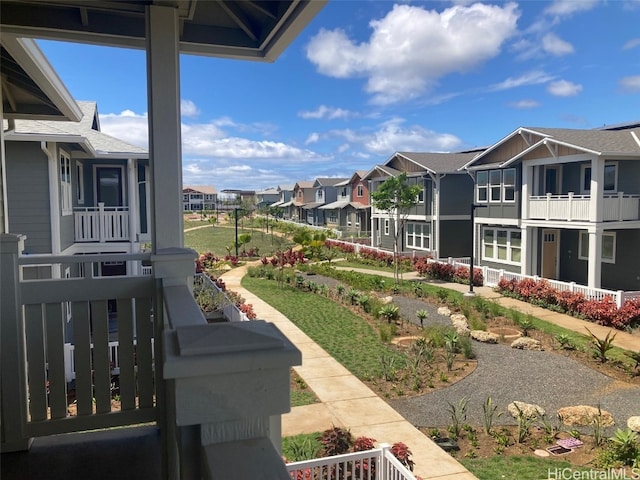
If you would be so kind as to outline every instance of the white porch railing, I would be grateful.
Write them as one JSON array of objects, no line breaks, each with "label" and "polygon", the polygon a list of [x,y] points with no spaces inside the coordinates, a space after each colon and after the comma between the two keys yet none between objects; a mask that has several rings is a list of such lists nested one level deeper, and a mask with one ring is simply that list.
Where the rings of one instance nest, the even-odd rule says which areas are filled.
[{"label": "white porch railing", "polygon": [[105,207],[102,202],[98,207],[94,207],[76,208],[74,212],[75,242],[96,242],[125,241],[129,240],[129,214],[128,207]]},{"label": "white porch railing", "polygon": [[[556,195],[548,194],[544,196],[529,196],[528,219],[576,221],[589,221],[589,214],[591,199],[590,195],[575,195],[571,192],[564,195]],[[615,195],[604,195],[603,200],[603,221],[625,221],[640,220],[640,195],[626,195],[622,192]]]},{"label": "white porch railing", "polygon": [[[23,419],[22,432],[27,438],[153,421],[157,418],[155,398],[154,337],[152,302],[155,292],[153,278],[148,276],[125,276],[93,277],[93,263],[106,260],[104,255],[84,255],[80,256],[48,256],[47,264],[67,266],[73,273],[71,278],[25,280],[19,281],[23,325],[24,361],[26,368],[26,397],[22,399],[26,415]],[[117,299],[119,343],[109,341],[109,321],[108,304],[111,299]],[[116,365],[119,381],[121,408],[113,410],[112,402],[112,376]],[[124,261],[145,261],[150,259],[150,254],[109,255],[109,260]],[[18,266],[42,264],[45,259],[42,255],[18,257]],[[77,407],[76,415],[68,415],[68,404],[73,398]],[[66,345],[65,338],[73,339],[73,346]],[[71,380],[75,380],[73,390],[67,383]],[[19,365],[20,359],[11,359]]]},{"label": "white porch railing", "polygon": [[[546,280],[551,286],[559,291],[568,291],[582,294],[588,299],[601,300],[610,295],[615,301],[619,309],[627,300],[634,298],[640,298],[640,292],[625,292],[620,290],[616,291],[606,289],[590,287],[572,282],[566,282],[535,276],[519,274],[501,269],[496,269],[485,266],[479,266],[477,265],[473,268],[481,269],[483,276],[483,282],[484,286],[493,287],[497,286],[501,278],[520,281],[527,278],[535,281]],[[469,258],[459,259],[448,258],[438,260],[430,259],[429,262],[434,262],[447,263],[456,266],[469,267]]]},{"label": "white porch railing", "polygon": [[287,469],[292,480],[341,479],[376,480],[415,480],[413,473],[395,458],[391,452],[388,444],[382,444],[379,448],[371,450],[291,463],[287,464]]}]

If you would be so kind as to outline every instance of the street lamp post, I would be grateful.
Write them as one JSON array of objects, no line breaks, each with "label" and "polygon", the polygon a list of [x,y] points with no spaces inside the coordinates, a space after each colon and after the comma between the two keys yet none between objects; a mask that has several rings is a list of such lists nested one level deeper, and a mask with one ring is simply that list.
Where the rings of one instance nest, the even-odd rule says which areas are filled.
[{"label": "street lamp post", "polygon": [[234,208],[235,226],[235,253],[236,259],[238,256],[238,213],[240,209],[238,208]]},{"label": "street lamp post", "polygon": [[472,228],[471,243],[470,261],[469,268],[469,291],[463,295],[466,296],[475,296],[473,281],[474,277],[474,263],[475,241],[475,225],[474,221],[475,217],[475,209],[483,206],[471,203],[470,208],[471,230]]}]

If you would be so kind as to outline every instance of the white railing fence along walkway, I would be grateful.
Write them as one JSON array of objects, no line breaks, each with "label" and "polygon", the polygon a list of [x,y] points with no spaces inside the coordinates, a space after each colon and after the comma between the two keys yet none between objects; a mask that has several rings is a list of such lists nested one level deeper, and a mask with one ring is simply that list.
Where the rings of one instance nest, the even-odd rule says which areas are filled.
[{"label": "white railing fence along walkway", "polygon": [[291,463],[286,465],[292,480],[348,479],[369,480],[415,480],[416,478],[411,471],[396,459],[391,452],[389,444],[382,444],[379,448],[371,450]]},{"label": "white railing fence along walkway", "polygon": [[235,303],[231,301],[224,291],[215,284],[207,274],[203,273],[196,273],[194,279],[194,286],[197,288],[203,288],[209,290],[219,297],[223,299],[220,306],[225,318],[230,322],[249,321],[249,319],[246,314],[239,309]]},{"label": "white railing fence along walkway", "polygon": [[[531,279],[535,281],[544,280],[551,286],[559,291],[568,291],[582,294],[588,299],[601,300],[608,296],[613,298],[618,308],[622,306],[625,301],[635,298],[640,298],[640,292],[625,292],[585,286],[574,282],[565,282],[551,279],[547,279],[539,276],[525,275],[508,271],[501,269],[496,269],[485,266],[474,265],[474,269],[482,270],[484,286],[493,287],[497,286],[501,279],[520,281],[526,279]],[[449,258],[440,260],[429,259],[429,262],[433,262],[446,263],[458,267],[458,266],[469,267],[470,258]]]}]

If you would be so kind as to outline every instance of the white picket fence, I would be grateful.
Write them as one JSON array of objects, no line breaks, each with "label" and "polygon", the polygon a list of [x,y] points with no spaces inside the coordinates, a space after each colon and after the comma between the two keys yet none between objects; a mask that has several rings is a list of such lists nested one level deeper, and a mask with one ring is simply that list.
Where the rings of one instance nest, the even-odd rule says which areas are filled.
[{"label": "white picket fence", "polygon": [[[599,288],[588,287],[574,282],[566,282],[550,279],[545,279],[543,277],[527,275],[511,272],[501,269],[496,269],[485,266],[480,266],[476,265],[473,269],[478,269],[482,271],[483,277],[483,283],[485,286],[496,287],[501,279],[522,281],[524,279],[530,279],[537,281],[544,279],[555,289],[559,291],[568,291],[582,294],[588,299],[602,300],[607,296],[612,297],[615,301],[618,309],[628,300],[640,298],[640,291],[631,292],[627,292],[620,290],[617,291]],[[470,260],[468,257],[458,258],[450,258],[437,260],[429,259],[429,262],[436,262],[449,264],[458,267],[460,266],[468,268]]]},{"label": "white picket fence", "polygon": [[222,310],[225,318],[230,322],[249,321],[249,319],[246,314],[239,309],[235,303],[231,301],[223,291],[211,280],[209,276],[203,273],[195,273],[194,282],[205,288],[210,289],[218,293],[223,294],[226,300],[222,307]]},{"label": "white picket fence", "polygon": [[345,479],[376,480],[417,480],[412,472],[395,458],[391,452],[389,444],[381,444],[379,448],[371,450],[291,463],[286,465],[287,469],[292,480],[300,479],[305,480],[327,479],[329,478],[338,480]]}]

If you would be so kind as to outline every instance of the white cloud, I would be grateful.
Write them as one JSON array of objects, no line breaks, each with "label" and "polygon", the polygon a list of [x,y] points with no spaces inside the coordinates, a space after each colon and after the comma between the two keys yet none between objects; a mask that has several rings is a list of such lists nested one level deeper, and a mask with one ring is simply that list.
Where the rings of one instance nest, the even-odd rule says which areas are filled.
[{"label": "white cloud", "polygon": [[557,56],[561,56],[573,53],[574,49],[573,45],[563,40],[556,35],[552,33],[547,33],[542,39],[542,47],[544,51],[553,55]]},{"label": "white cloud", "polygon": [[343,153],[347,151],[351,148],[349,144],[347,143],[339,146],[337,150],[339,154],[340,153]]},{"label": "white cloud", "polygon": [[529,99],[525,99],[509,103],[509,106],[516,109],[522,109],[520,110],[536,108],[540,106],[540,103],[537,101]]},{"label": "white cloud", "polygon": [[148,121],[147,114],[137,114],[130,110],[125,110],[118,114],[111,113],[105,114],[100,114],[100,124],[102,132],[129,143],[144,148],[148,148]]},{"label": "white cloud", "polygon": [[200,113],[198,108],[192,100],[181,99],[181,115],[185,117],[197,117]]},{"label": "white cloud", "polygon": [[625,43],[625,44],[623,47],[623,49],[631,49],[640,46],[640,38],[634,38]]},{"label": "white cloud", "polygon": [[353,113],[347,110],[339,108],[333,107],[328,107],[324,105],[320,105],[316,110],[312,111],[302,111],[298,113],[298,116],[304,119],[326,119],[330,120],[339,119],[346,119],[354,115]]},{"label": "white cloud", "polygon": [[569,81],[563,80],[559,80],[550,83],[547,88],[547,91],[552,95],[565,97],[578,95],[583,89],[582,85],[573,83]]},{"label": "white cloud", "polygon": [[561,16],[569,16],[576,12],[592,10],[599,2],[599,0],[554,0],[544,11],[547,15]]},{"label": "white cloud", "polygon": [[384,155],[388,156],[397,151],[416,151],[447,152],[452,151],[460,147],[462,142],[459,138],[451,134],[434,132],[417,125],[403,127],[404,120],[400,119],[393,119],[383,124],[378,131],[368,137],[363,143],[366,150],[377,155]]},{"label": "white cloud", "polygon": [[368,41],[357,44],[342,30],[320,30],[307,46],[307,57],[317,68],[320,73],[337,78],[367,77],[366,89],[372,96],[372,102],[379,104],[389,104],[409,100],[430,92],[441,77],[454,72],[465,73],[499,54],[502,44],[516,33],[516,25],[519,15],[516,3],[493,6],[477,3],[468,6],[456,5],[439,12],[405,4],[397,5],[383,18],[369,22],[373,31]]},{"label": "white cloud", "polygon": [[542,84],[551,81],[554,77],[542,71],[536,71],[531,71],[517,77],[509,77],[503,81],[497,84],[495,84],[489,87],[489,91],[497,91],[510,89],[530,85]]},{"label": "white cloud", "polygon": [[314,132],[309,135],[305,141],[305,145],[313,144],[318,142],[320,137],[318,133]]},{"label": "white cloud", "polygon": [[619,84],[625,92],[632,92],[630,93],[640,92],[640,76],[628,76],[630,77],[625,77],[620,80]]}]

